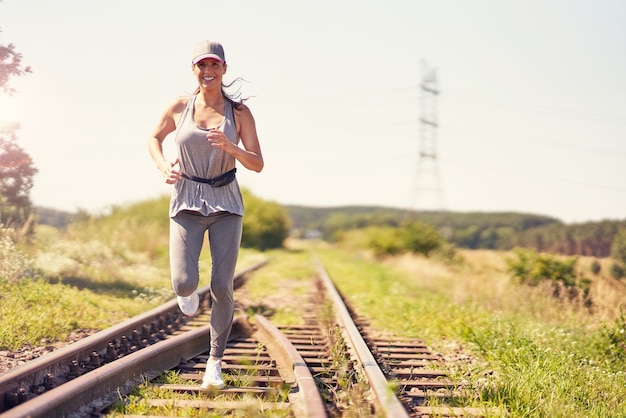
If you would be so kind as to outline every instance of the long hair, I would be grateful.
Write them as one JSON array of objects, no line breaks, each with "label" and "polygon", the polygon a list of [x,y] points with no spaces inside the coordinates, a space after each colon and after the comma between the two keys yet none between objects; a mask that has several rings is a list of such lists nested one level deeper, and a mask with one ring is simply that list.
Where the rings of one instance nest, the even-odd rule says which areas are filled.
[{"label": "long hair", "polygon": [[[245,101],[249,99],[249,97],[242,97],[241,88],[241,83],[246,80],[240,77],[238,77],[228,84],[222,83],[221,91],[226,100],[230,102],[235,109],[240,110]],[[195,95],[201,91],[199,85],[193,93]],[[233,91],[229,92],[229,88],[230,89],[234,87]]]}]

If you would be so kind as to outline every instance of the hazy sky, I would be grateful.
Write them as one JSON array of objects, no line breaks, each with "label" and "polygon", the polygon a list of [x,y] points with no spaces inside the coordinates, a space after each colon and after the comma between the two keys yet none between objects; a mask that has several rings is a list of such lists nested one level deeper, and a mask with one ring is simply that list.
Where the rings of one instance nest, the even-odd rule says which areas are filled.
[{"label": "hazy sky", "polygon": [[[195,42],[211,38],[223,42],[229,67],[225,79],[245,78],[244,93],[253,97],[247,102],[255,117],[266,165],[262,174],[238,170],[239,182],[259,197],[280,203],[316,206],[365,205],[426,208],[439,196],[442,208],[453,211],[516,211],[552,216],[567,222],[626,218],[626,2],[622,0],[473,0],[301,1],[118,0],[4,0],[0,2],[0,44],[14,44],[34,73],[12,80],[18,94],[0,98],[0,119],[20,122],[19,144],[30,154],[39,170],[31,196],[34,204],[67,210],[97,211],[170,193],[147,152],[147,140],[165,107],[176,97],[188,94],[196,88],[189,59]],[[420,161],[420,87],[423,63],[436,70],[438,84],[436,148],[440,193],[427,193],[417,169]],[[171,137],[165,151],[174,159]]]}]

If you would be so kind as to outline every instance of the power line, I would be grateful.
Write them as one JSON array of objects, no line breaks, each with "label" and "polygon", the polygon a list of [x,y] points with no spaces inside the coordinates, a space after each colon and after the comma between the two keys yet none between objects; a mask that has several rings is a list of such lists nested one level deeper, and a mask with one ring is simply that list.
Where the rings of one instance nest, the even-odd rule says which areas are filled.
[{"label": "power line", "polygon": [[[439,90],[438,95],[442,97],[449,97],[453,99],[460,99],[469,100],[474,103],[481,102],[491,106],[504,107],[514,110],[524,112],[550,114],[562,117],[578,119],[582,118],[609,123],[626,124],[626,116],[609,115],[576,109],[557,107],[484,96],[460,93],[448,90]],[[335,103],[338,107],[345,103],[350,107],[365,107],[371,105],[367,99],[378,102],[383,98],[389,98],[392,102],[414,100],[422,91],[422,85],[418,84],[393,87],[386,89],[335,92],[335,94],[304,97],[298,102],[293,103],[300,106],[311,105],[316,105],[320,103]],[[398,96],[407,92],[412,96]]]},{"label": "power line", "polygon": [[444,165],[452,165],[457,167],[461,167],[466,169],[475,170],[497,174],[497,178],[501,178],[504,175],[513,176],[525,180],[534,179],[543,183],[546,181],[552,181],[572,184],[578,186],[595,189],[601,189],[614,191],[622,193],[626,191],[626,187],[594,183],[560,177],[539,174],[523,169],[517,169],[489,166],[482,163],[478,165],[462,161],[445,158],[442,161]]},{"label": "power line", "polygon": [[505,106],[511,109],[528,112],[550,114],[559,114],[558,116],[578,119],[582,118],[611,123],[626,124],[626,117],[601,114],[574,109],[571,109],[520,102],[497,98],[492,98],[474,95],[462,94],[446,90],[441,93],[447,97],[450,96],[465,99],[469,99],[473,101],[480,101],[487,104],[500,107]]}]

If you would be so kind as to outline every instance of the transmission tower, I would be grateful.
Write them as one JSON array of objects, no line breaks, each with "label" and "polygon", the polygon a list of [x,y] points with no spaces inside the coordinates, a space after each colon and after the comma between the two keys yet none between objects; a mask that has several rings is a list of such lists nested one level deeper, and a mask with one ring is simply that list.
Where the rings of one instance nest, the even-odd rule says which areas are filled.
[{"label": "transmission tower", "polygon": [[443,212],[444,208],[443,195],[437,161],[437,131],[438,127],[437,106],[439,92],[436,69],[431,68],[423,61],[420,87],[421,91],[420,100],[419,156],[411,209],[413,211],[428,211]]}]

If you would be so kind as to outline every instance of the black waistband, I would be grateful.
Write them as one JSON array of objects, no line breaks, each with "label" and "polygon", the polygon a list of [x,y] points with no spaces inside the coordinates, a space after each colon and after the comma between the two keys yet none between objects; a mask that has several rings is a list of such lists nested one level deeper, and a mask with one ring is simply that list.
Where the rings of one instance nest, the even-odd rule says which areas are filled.
[{"label": "black waistband", "polygon": [[231,183],[235,179],[236,169],[237,168],[233,168],[233,169],[218,176],[210,179],[206,179],[193,176],[182,173],[182,176],[187,179],[197,182],[208,184],[214,187],[221,187]]}]

